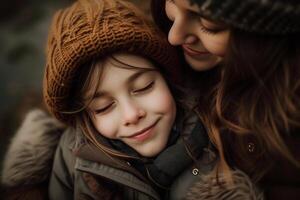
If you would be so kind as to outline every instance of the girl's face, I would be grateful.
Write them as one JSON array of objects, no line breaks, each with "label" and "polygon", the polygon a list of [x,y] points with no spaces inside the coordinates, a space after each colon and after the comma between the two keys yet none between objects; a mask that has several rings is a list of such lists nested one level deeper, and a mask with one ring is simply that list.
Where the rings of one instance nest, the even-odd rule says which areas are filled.
[{"label": "girl's face", "polygon": [[[156,155],[163,150],[166,146],[176,114],[176,106],[174,100],[166,83],[162,76],[149,61],[141,57],[129,54],[115,54],[112,56],[119,61],[109,58],[102,62],[103,72],[99,87],[96,91],[96,95],[88,107],[91,112],[91,118],[96,129],[104,136],[111,139],[116,139],[122,141],[134,149],[143,156],[147,157],[151,157]],[[99,79],[100,76],[92,75],[92,79]],[[84,97],[92,95],[90,90]],[[131,68],[125,65],[138,67],[136,68]]]},{"label": "girl's face", "polygon": [[226,52],[226,50],[230,32],[228,28],[225,24],[209,20],[200,15],[198,6],[195,4],[191,5],[189,0],[166,0],[166,4],[165,8],[168,18],[174,22],[169,32],[168,38],[169,42],[173,45],[181,45],[186,60],[193,69],[199,71],[203,71],[208,70],[216,66],[222,59]]}]

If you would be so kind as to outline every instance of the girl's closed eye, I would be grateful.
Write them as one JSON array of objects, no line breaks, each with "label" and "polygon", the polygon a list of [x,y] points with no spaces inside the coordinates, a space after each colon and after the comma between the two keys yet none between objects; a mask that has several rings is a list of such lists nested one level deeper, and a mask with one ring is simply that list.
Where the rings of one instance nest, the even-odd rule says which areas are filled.
[{"label": "girl's closed eye", "polygon": [[156,81],[151,81],[144,86],[144,87],[137,89],[133,90],[133,94],[140,94],[151,91],[154,86],[155,82]]},{"label": "girl's closed eye", "polygon": [[114,104],[114,102],[112,102],[108,104],[99,108],[95,109],[94,112],[96,114],[102,114],[109,111],[109,110],[113,108]]}]

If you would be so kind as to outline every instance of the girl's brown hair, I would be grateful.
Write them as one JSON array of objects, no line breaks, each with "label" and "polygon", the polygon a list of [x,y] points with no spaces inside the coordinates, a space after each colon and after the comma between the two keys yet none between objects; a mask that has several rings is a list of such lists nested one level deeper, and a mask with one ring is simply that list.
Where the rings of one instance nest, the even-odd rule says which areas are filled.
[{"label": "girl's brown hair", "polygon": [[[272,165],[274,160],[281,156],[299,167],[299,163],[291,153],[285,142],[288,137],[300,126],[300,100],[299,96],[300,78],[300,42],[299,35],[278,36],[260,35],[246,32],[232,28],[228,49],[220,70],[215,70],[216,75],[211,77],[215,84],[207,85],[206,82],[201,83],[209,87],[199,91],[201,97],[199,100],[199,114],[204,123],[207,128],[211,140],[215,145],[219,152],[220,158],[220,165],[225,171],[230,167],[239,167],[250,175],[254,181],[258,181],[267,171]],[[164,9],[165,5],[164,1],[156,0],[152,0],[152,12],[154,19],[164,32],[167,33],[170,27],[171,22],[166,18]],[[251,150],[248,145],[256,144]]]}]

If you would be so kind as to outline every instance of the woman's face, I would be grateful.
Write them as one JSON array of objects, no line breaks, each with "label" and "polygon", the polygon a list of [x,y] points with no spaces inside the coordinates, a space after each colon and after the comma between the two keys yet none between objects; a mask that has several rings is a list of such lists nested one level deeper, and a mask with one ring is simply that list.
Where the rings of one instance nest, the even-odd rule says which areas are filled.
[{"label": "woman's face", "polygon": [[211,69],[217,65],[222,59],[225,55],[229,37],[230,32],[228,28],[225,24],[209,20],[210,19],[205,18],[199,14],[199,7],[195,4],[191,5],[189,0],[166,0],[165,10],[168,17],[173,23],[168,35],[168,39],[171,44],[175,46],[180,45],[183,50],[185,59],[193,69],[199,71],[203,71]]},{"label": "woman's face", "polygon": [[[91,113],[91,118],[96,129],[104,136],[111,139],[116,139],[122,141],[134,149],[143,156],[148,157],[155,156],[165,148],[176,116],[176,104],[166,83],[160,72],[155,69],[151,62],[141,57],[129,54],[116,54],[113,56],[116,60],[109,58],[102,63],[103,71],[100,81],[100,84],[92,101],[88,107]],[[94,90],[92,89],[85,94],[85,99],[92,95]],[[95,74],[94,72],[91,79],[99,79]],[[134,68],[129,66],[136,66]],[[94,82],[99,82],[96,80]]]}]

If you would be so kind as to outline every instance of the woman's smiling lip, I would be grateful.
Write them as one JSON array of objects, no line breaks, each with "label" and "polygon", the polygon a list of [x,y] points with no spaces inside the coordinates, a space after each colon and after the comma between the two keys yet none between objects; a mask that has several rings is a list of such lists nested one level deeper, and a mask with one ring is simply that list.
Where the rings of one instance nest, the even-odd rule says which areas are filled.
[{"label": "woman's smiling lip", "polygon": [[143,129],[142,130],[135,133],[130,136],[129,136],[126,138],[133,139],[139,141],[143,141],[149,138],[153,133],[153,131],[152,131],[155,126],[159,120],[159,119],[154,122],[156,123],[154,123],[148,127]]},{"label": "woman's smiling lip", "polygon": [[205,55],[211,54],[207,51],[198,51],[190,48],[186,45],[182,45],[182,47],[185,53],[192,56]]}]

